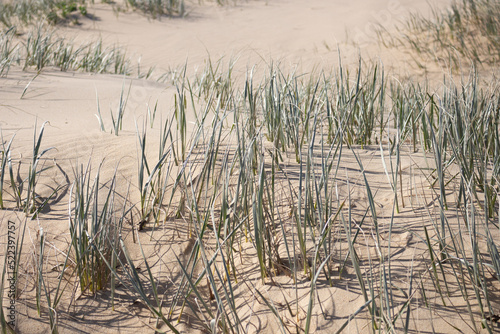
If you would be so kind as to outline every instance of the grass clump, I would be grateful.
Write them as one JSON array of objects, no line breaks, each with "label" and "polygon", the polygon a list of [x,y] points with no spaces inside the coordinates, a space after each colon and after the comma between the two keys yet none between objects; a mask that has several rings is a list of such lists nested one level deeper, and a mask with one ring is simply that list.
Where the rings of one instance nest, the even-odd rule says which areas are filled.
[{"label": "grass clump", "polygon": [[109,47],[104,47],[101,40],[80,45],[75,45],[75,43],[64,38],[57,36],[53,30],[42,24],[29,30],[25,41],[18,39],[15,34],[15,27],[8,30],[0,37],[0,75],[6,75],[12,65],[21,65],[25,71],[28,68],[34,68],[38,71],[51,66],[56,67],[63,71],[69,71],[69,70],[90,72],[95,73],[110,73],[127,75],[131,73],[130,66],[130,60],[127,58],[126,53],[123,49],[117,46]]},{"label": "grass clump", "polygon": [[[127,7],[130,7],[134,10],[138,10],[147,15],[155,19],[160,19],[163,17],[184,17],[188,15],[188,12],[186,8],[186,4],[185,0],[126,0],[125,3]],[[211,0],[221,6],[229,4],[231,1],[228,0]],[[203,1],[201,0],[197,3],[203,3]]]},{"label": "grass clump", "polygon": [[52,147],[42,150],[41,145],[46,122],[40,127],[38,137],[35,130],[33,141],[32,156],[28,167],[27,176],[21,176],[21,172],[22,160],[18,161],[17,169],[12,158],[12,146],[14,135],[7,144],[2,139],[2,143],[0,173],[0,209],[5,209],[5,193],[4,183],[8,175],[10,183],[11,195],[16,204],[16,208],[22,211],[34,219],[43,208],[45,207],[52,197],[60,189],[57,186],[47,198],[41,198],[38,194],[37,189],[38,181],[42,173],[53,166],[45,166],[45,160],[44,155],[54,148]]},{"label": "grass clump", "polygon": [[[100,184],[100,166],[92,183],[90,176],[90,161],[86,167],[81,166],[75,170],[75,180],[70,190],[69,217],[70,242],[67,251],[63,252],[64,258],[63,262],[52,268],[52,272],[57,268],[58,273],[54,289],[54,280],[50,276],[47,268],[49,264],[48,255],[45,249],[49,242],[43,228],[39,227],[37,234],[39,239],[33,255],[35,276],[36,280],[35,287],[37,312],[40,317],[43,313],[45,304],[47,308],[51,333],[58,333],[59,322],[58,307],[62,300],[66,289],[72,284],[67,278],[76,274],[77,282],[74,293],[78,290],[80,295],[88,291],[93,295],[107,287],[111,280],[114,294],[114,278],[111,274],[111,270],[116,267],[117,259],[113,252],[118,246],[118,238],[121,231],[122,220],[116,219],[114,206],[115,184],[116,174],[107,185]],[[102,191],[100,187],[108,187],[107,191]],[[100,199],[103,192],[104,198]],[[127,212],[121,212],[124,216]]]},{"label": "grass clump", "polygon": [[158,19],[164,16],[171,16],[169,17],[177,16],[182,17],[186,14],[185,9],[185,5],[184,0],[126,0],[126,4],[134,9],[139,10],[148,15],[156,19]]},{"label": "grass clump", "polygon": [[15,28],[13,27],[3,32],[0,36],[0,76],[4,76],[8,73],[10,68],[13,63],[19,62],[19,50],[13,45],[15,32]]},{"label": "grass clump", "polygon": [[45,22],[53,25],[57,24],[70,22],[77,23],[79,17],[87,15],[87,7],[86,0],[18,0],[14,1],[2,1],[0,4],[0,22],[7,28],[17,25],[21,25],[28,26],[40,22]]},{"label": "grass clump", "polygon": [[100,166],[96,173],[95,179],[91,182],[89,163],[84,170],[83,165],[75,171],[75,181],[71,189],[72,201],[70,208],[71,217],[70,221],[71,246],[82,293],[87,290],[94,293],[105,288],[110,280],[110,269],[106,263],[111,263],[113,251],[118,245],[119,226],[114,214],[115,175],[107,186],[108,190],[103,195],[104,201],[100,202],[101,193],[100,174]]},{"label": "grass clump", "polygon": [[[499,37],[500,27],[500,3],[495,0],[464,0],[453,2],[449,9],[441,10],[434,10],[431,18],[414,13],[399,29],[399,33],[395,35],[388,33],[383,29],[379,32],[379,36],[386,45],[397,46],[408,46],[425,60],[434,60],[444,64],[448,64],[455,68],[460,68],[462,60],[473,61],[478,64],[497,64],[500,60],[500,41]],[[389,34],[389,38],[384,36]]]}]

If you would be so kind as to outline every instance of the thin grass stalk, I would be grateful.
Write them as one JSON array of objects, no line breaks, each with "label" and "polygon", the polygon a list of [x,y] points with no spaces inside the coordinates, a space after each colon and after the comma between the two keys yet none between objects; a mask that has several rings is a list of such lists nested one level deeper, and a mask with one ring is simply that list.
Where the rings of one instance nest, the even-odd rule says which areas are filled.
[{"label": "thin grass stalk", "polygon": [[117,111],[116,120],[111,111],[111,113],[112,123],[115,135],[118,136],[120,130],[122,130],[123,117],[130,93],[131,88],[132,84],[132,80],[130,83],[127,95],[125,99],[124,98],[124,87],[125,81],[124,79],[122,86],[122,88],[120,96],[119,105]]},{"label": "thin grass stalk", "polygon": [[4,193],[3,188],[8,160],[10,156],[11,146],[15,135],[13,135],[6,147],[3,138],[3,134],[1,137],[3,149],[0,153],[1,153],[0,168],[0,209],[4,210],[4,201],[3,203]]},{"label": "thin grass stalk", "polygon": [[[25,204],[24,211],[27,213],[35,213],[37,209],[36,208],[36,193],[37,175],[47,169],[37,170],[40,160],[45,153],[53,149],[55,147],[51,147],[41,151],[40,150],[41,143],[44,131],[45,124],[49,122],[44,122],[41,127],[37,138],[35,133],[33,149],[32,160],[29,168],[28,179],[27,195],[25,200]],[[36,129],[36,122],[35,127]]]},{"label": "thin grass stalk", "polygon": [[[328,262],[333,253],[325,254],[325,259],[321,261],[319,266],[316,268],[317,263],[320,258],[320,250],[323,246],[327,240],[332,228],[333,223],[338,217],[341,214],[343,207],[344,202],[338,209],[335,215],[331,216],[324,226],[320,234],[320,239],[316,245],[314,258],[312,268],[312,275],[313,279],[311,280],[310,293],[307,313],[306,318],[306,323],[304,331],[305,333],[309,333],[311,323],[312,311],[314,304],[314,298],[317,281],[323,269]],[[329,275],[325,275],[329,280]]]}]

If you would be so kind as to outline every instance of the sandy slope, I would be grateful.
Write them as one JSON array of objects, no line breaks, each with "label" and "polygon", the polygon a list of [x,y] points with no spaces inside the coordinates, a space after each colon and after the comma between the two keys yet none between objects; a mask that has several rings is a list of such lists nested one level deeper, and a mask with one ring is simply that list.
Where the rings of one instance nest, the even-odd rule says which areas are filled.
[{"label": "sandy slope", "polygon": [[[85,19],[80,26],[62,28],[59,32],[80,41],[102,37],[107,44],[120,43],[134,60],[141,58],[141,66],[156,66],[159,71],[180,68],[187,60],[191,70],[203,67],[208,54],[212,59],[238,57],[240,67],[235,73],[243,75],[248,67],[271,60],[279,60],[286,65],[298,64],[306,71],[316,65],[327,68],[337,65],[337,45],[342,45],[342,55],[347,63],[357,63],[358,44],[360,52],[375,56],[379,49],[374,40],[372,24],[379,22],[389,26],[413,10],[429,11],[426,1],[298,0],[259,1],[244,2],[221,8],[209,3],[189,6],[189,15],[184,19],[149,20],[138,13],[115,13],[108,5],[96,4],[88,11],[98,19],[93,21]],[[46,196],[58,185],[64,186],[57,194],[56,199],[37,221],[28,221],[30,237],[26,250],[29,264],[39,226],[43,226],[51,246],[47,260],[52,266],[62,259],[59,249],[65,249],[69,235],[67,228],[68,186],[72,181],[74,168],[91,158],[94,169],[104,159],[102,179],[109,179],[118,163],[119,169],[118,193],[124,194],[130,182],[133,190],[137,185],[137,144],[136,123],[141,128],[148,108],[158,101],[160,118],[170,117],[173,109],[172,97],[175,90],[168,84],[111,75],[94,75],[44,70],[30,85],[22,98],[23,91],[35,74],[13,68],[6,78],[0,78],[0,127],[5,140],[15,134],[13,155],[28,161],[30,154],[34,125],[48,121],[42,147],[56,147],[46,155],[45,166],[55,166],[45,174],[39,183],[40,195]],[[243,243],[245,256],[241,258],[241,283],[236,288],[236,302],[248,332],[276,332],[278,327],[268,308],[252,291],[256,289],[281,308],[298,292],[300,312],[293,317],[283,311],[283,316],[291,329],[296,322],[302,327],[308,300],[310,281],[304,277],[294,289],[292,279],[283,274],[265,286],[261,283],[253,249],[250,243]],[[420,153],[413,154],[406,150],[402,169],[408,203],[397,218],[392,238],[398,249],[394,251],[394,280],[408,288],[408,269],[413,265],[415,270],[425,270],[426,263],[421,259],[426,247],[409,232],[419,234],[432,216],[432,191],[422,185],[426,182],[416,171],[428,163]],[[146,310],[124,291],[118,291],[119,307],[111,312],[108,292],[99,293],[97,298],[83,295],[67,307],[70,298],[65,299],[59,315],[60,331],[70,333],[152,333],[155,322]],[[364,303],[354,273],[349,271],[330,288],[326,282],[320,282],[312,326],[317,332],[331,333]],[[181,274],[172,255],[186,256],[192,244],[182,221],[172,222],[174,229],[163,228],[151,234],[152,240],[144,233],[143,245],[156,273],[162,277],[164,294],[175,291],[175,281]],[[378,147],[356,150],[367,169],[368,180],[376,193],[382,231],[386,234],[392,212],[393,193],[384,174]],[[465,332],[471,332],[467,319],[461,319],[459,313],[464,311],[464,305],[453,305],[458,293],[455,289],[449,300],[453,307],[436,315],[427,308],[416,309],[412,329],[416,332],[452,332],[451,324],[457,325]],[[34,301],[32,269],[27,265],[24,289],[18,304],[19,317],[18,328],[21,333],[48,333],[47,317],[38,318]],[[353,198],[357,205],[352,209],[357,220],[368,209],[359,167],[350,151],[342,161],[340,187],[347,191],[348,183],[353,189]],[[131,88],[123,130],[118,137],[110,134],[111,122],[109,110],[116,110],[122,87],[127,90],[131,82]],[[179,325],[179,330],[190,332],[202,331],[200,324],[187,314]],[[367,332],[367,320],[362,315],[346,327],[347,332]],[[22,221],[24,215],[11,211],[0,211],[1,225],[8,219]],[[97,108],[97,94],[107,133],[101,132],[96,118]],[[394,60],[405,61],[400,55],[386,52],[383,56],[390,67]],[[132,254],[140,258],[137,245],[126,235]],[[283,165],[290,173],[294,173],[293,156]],[[437,298],[434,289],[429,282],[428,299]],[[366,245],[372,245],[373,240],[367,230]],[[159,130],[157,125],[150,131],[155,139]],[[376,256],[371,246],[364,256]],[[154,155],[156,143],[153,139],[149,149]],[[449,1],[438,1],[443,6]],[[435,328],[430,327],[431,318]]]},{"label": "sandy slope", "polygon": [[[188,60],[194,67],[204,61],[208,55],[215,59],[222,57],[240,57],[244,64],[251,66],[262,59],[267,61],[281,59],[293,64],[302,62],[308,66],[321,64],[329,66],[337,59],[337,45],[343,45],[342,51],[348,57],[352,56],[356,58],[359,48],[363,53],[373,51],[375,36],[375,25],[380,24],[390,27],[404,19],[409,12],[418,11],[425,13],[430,11],[427,1],[391,0],[363,1],[321,0],[304,1],[296,0],[277,0],[273,1],[242,1],[233,6],[228,6],[221,8],[209,3],[199,6],[188,7],[188,16],[183,19],[162,19],[161,22],[148,20],[137,14],[123,14],[112,11],[109,6],[98,5],[90,11],[98,19],[93,22],[85,20],[82,25],[68,30],[70,35],[87,36],[102,36],[108,43],[122,43],[137,60],[141,57],[144,65],[158,66],[166,69],[182,65]],[[435,6],[448,4],[449,0],[432,1]]]}]

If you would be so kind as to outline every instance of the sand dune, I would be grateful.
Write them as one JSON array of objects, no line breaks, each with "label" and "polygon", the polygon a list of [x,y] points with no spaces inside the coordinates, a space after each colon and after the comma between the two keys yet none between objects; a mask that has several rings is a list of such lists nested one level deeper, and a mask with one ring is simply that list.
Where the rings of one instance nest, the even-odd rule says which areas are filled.
[{"label": "sand dune", "polygon": [[[43,305],[41,318],[36,314],[34,261],[39,247],[38,234],[42,226],[47,239],[45,259],[50,290],[55,288],[59,269],[69,244],[68,205],[77,167],[91,162],[93,179],[102,161],[100,178],[105,191],[117,169],[117,211],[124,204],[135,207],[124,222],[123,237],[146,283],[147,272],[141,251],[132,234],[137,233],[164,300],[163,312],[167,312],[184,275],[175,257],[186,264],[196,241],[188,218],[192,212],[179,209],[181,201],[191,194],[175,193],[173,204],[164,208],[161,225],[148,223],[141,232],[131,229],[139,223],[138,163],[141,157],[137,134],[147,129],[148,139],[146,153],[153,169],[164,122],[173,118],[177,88],[172,82],[136,78],[135,71],[129,76],[60,71],[56,68],[45,68],[39,73],[13,66],[6,77],[0,77],[0,126],[4,143],[14,136],[12,158],[20,162],[19,175],[27,175],[33,143],[33,133],[46,121],[41,148],[55,147],[43,156],[41,168],[49,167],[38,179],[37,191],[40,198],[53,198],[35,220],[28,219],[16,327],[18,333],[50,333],[47,307]],[[392,75],[423,75],[408,54],[396,49],[387,50],[378,44],[374,28],[379,22],[390,30],[411,12],[430,13],[427,1],[391,0],[362,1],[326,0],[237,1],[235,5],[219,6],[213,3],[188,4],[186,17],[153,19],[134,11],[116,12],[109,4],[88,4],[88,11],[95,19],[82,18],[79,25],[57,27],[57,33],[79,43],[102,38],[105,45],[117,44],[126,49],[134,67],[139,61],[143,71],[154,65],[156,78],[163,73],[180,74],[185,63],[191,81],[205,69],[210,57],[214,65],[220,58],[225,70],[235,58],[234,81],[242,83],[252,67],[256,66],[256,78],[267,76],[267,65],[274,61],[289,72],[298,67],[297,74],[330,71],[338,66],[339,49],[344,66],[352,68],[352,82],[359,54],[383,62]],[[360,228],[358,257],[364,262],[365,277],[376,273],[369,270],[371,261],[388,252],[387,243],[391,239],[392,280],[400,289],[396,304],[403,306],[410,288],[410,272],[419,274],[418,288],[427,289],[429,302],[439,300],[439,293],[430,278],[420,278],[430,265],[423,227],[436,225],[439,215],[436,190],[429,187],[426,173],[435,168],[432,155],[405,145],[401,153],[399,213],[394,216],[394,192],[385,170],[396,158],[380,151],[391,146],[387,138],[380,137],[370,145],[353,145],[352,150],[345,147],[335,182],[341,203],[350,194],[353,224],[361,224],[370,209],[364,176],[374,192],[382,245],[377,245],[373,227]],[[283,261],[280,273],[262,281],[254,242],[242,234],[234,247],[240,247],[235,258],[237,282],[231,279],[235,305],[241,324],[240,333],[275,333],[286,327],[292,334],[305,327],[312,284],[310,277],[301,273],[293,281],[284,243],[276,237],[276,252]],[[157,320],[129,287],[118,282],[115,299],[115,310],[111,309],[110,290],[80,294],[76,277],[67,277],[69,282],[57,312],[60,333],[154,333]],[[340,276],[338,271],[347,255],[346,241],[339,239],[332,250],[332,285],[321,275],[317,284],[310,332],[333,333],[365,304],[354,268],[348,264]],[[411,332],[475,332],[456,282],[450,281],[449,307],[437,310],[423,306],[422,294],[412,291],[417,306],[412,309]],[[286,233],[293,234],[292,222],[294,199],[290,189],[298,190],[301,176],[294,152],[290,150],[283,157],[277,177],[276,206],[288,223]],[[186,306],[179,319],[181,305],[176,305],[171,319],[177,330],[184,333],[207,332],[212,323]],[[237,141],[232,113],[222,124],[227,129],[220,154],[230,158]],[[4,200],[11,209],[0,211],[1,228],[9,221],[24,222],[26,216],[15,208],[15,198],[7,195]],[[346,325],[345,332],[370,332],[370,315],[365,310]],[[112,114],[116,116],[122,93],[127,101],[121,130],[117,137],[112,132]],[[197,115],[193,115],[189,96],[188,139],[195,133],[197,120],[209,103],[196,101]],[[188,167],[197,175],[202,167],[203,151],[191,151]],[[208,231],[207,251],[214,252],[217,247],[214,232]],[[176,175],[184,166],[172,163],[169,190],[176,181]],[[205,124],[206,134],[202,141],[205,145],[214,126],[211,113]],[[452,210],[447,213],[451,226],[460,226],[460,220]],[[199,289],[209,295],[210,289],[204,277]],[[156,105],[157,112],[152,127],[148,115]],[[99,107],[106,132],[101,131],[97,116]],[[450,1],[432,1],[433,6],[446,7]],[[307,251],[314,252],[314,241],[309,239]],[[344,230],[340,220],[336,220],[334,230]],[[223,260],[217,259],[216,266],[222,271]],[[304,266],[304,260],[298,257],[296,266]],[[402,330],[401,320],[397,320],[396,331]],[[215,301],[209,299],[212,309],[217,312]],[[470,306],[478,313],[477,300]],[[271,312],[274,307],[283,323]],[[215,182],[202,189],[215,189]],[[314,147],[317,153],[320,147],[318,138]],[[202,272],[202,260],[195,269]],[[177,146],[180,141],[178,135],[173,135]],[[356,156],[361,160],[365,170],[361,169]],[[190,298],[191,303],[199,303],[198,298]],[[169,331],[164,324],[158,331]],[[314,162],[320,164],[320,153]],[[272,142],[265,149],[273,150]]]}]

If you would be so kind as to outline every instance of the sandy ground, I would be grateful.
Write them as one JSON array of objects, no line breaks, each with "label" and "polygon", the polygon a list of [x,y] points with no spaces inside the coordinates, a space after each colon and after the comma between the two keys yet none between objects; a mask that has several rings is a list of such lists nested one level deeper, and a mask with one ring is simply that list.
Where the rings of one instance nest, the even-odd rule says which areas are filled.
[{"label": "sandy ground", "polygon": [[[239,58],[244,65],[251,66],[260,61],[279,60],[289,64],[303,64],[308,67],[321,65],[330,66],[338,60],[337,47],[341,46],[341,51],[346,59],[357,58],[358,53],[375,55],[376,45],[376,28],[378,24],[389,28],[405,19],[410,12],[430,13],[429,4],[425,1],[394,0],[360,1],[334,1],[314,0],[305,2],[297,0],[279,0],[277,1],[242,1],[233,6],[218,7],[209,2],[201,6],[188,7],[188,17],[181,19],[146,20],[142,15],[117,13],[108,6],[96,6],[90,12],[98,19],[94,21],[83,20],[81,25],[67,30],[70,35],[90,38],[99,36],[109,43],[118,43],[126,46],[128,51],[145,66],[155,66],[165,69],[170,69],[182,65],[187,61],[194,66],[198,66],[209,56],[213,59],[224,58]],[[437,8],[449,4],[449,0],[432,1]]]},{"label": "sandy ground", "polygon": [[[102,37],[106,44],[117,43],[127,49],[129,55],[144,67],[155,66],[158,73],[177,70],[187,62],[190,72],[203,68],[209,56],[213,61],[223,57],[226,65],[233,59],[238,59],[235,74],[243,76],[255,63],[263,69],[271,59],[291,68],[297,66],[306,72],[315,67],[328,69],[338,65],[338,46],[345,64],[357,64],[359,54],[381,59],[388,68],[395,67],[399,73],[422,76],[402,52],[382,50],[375,40],[374,24],[381,23],[389,27],[401,20],[411,11],[430,12],[427,1],[393,0],[310,0],[258,0],[222,7],[210,3],[189,6],[187,18],[151,20],[138,13],[115,13],[109,5],[95,4],[88,9],[96,20],[82,19],[81,25],[62,28],[57,32],[74,38],[78,42]],[[118,164],[118,193],[125,194],[130,183],[133,190],[137,188],[137,143],[136,124],[141,127],[146,118],[147,107],[158,103],[159,118],[171,117],[175,89],[171,84],[114,75],[94,75],[46,69],[30,83],[36,73],[13,68],[7,77],[0,78],[0,128],[5,141],[14,135],[13,156],[27,161],[30,156],[35,121],[38,128],[47,120],[42,147],[55,147],[45,155],[44,165],[54,167],[43,174],[38,186],[41,196],[48,196],[58,185],[62,186],[48,208],[34,221],[28,221],[27,263],[29,263],[39,228],[43,227],[50,245],[46,261],[53,265],[60,262],[69,237],[67,218],[69,196],[68,185],[73,181],[73,169],[91,159],[94,168],[104,159],[101,179],[109,179]],[[419,170],[434,167],[422,153],[405,148],[402,172],[406,204],[396,218],[392,238],[393,279],[403,290],[408,288],[409,268],[423,273],[429,264],[422,260],[426,248],[420,237],[424,227],[437,217],[436,193],[424,186],[427,182]],[[236,304],[246,331],[250,333],[272,333],[278,331],[278,326],[268,307],[253,291],[257,289],[280,309],[287,325],[295,331],[295,324],[303,327],[311,283],[305,276],[295,284],[287,275],[278,276],[275,281],[262,284],[252,243],[242,241],[240,283],[235,286]],[[118,307],[111,311],[109,291],[99,292],[97,296],[82,295],[69,306],[69,297],[64,300],[58,315],[61,333],[154,333],[155,321],[147,310],[123,289],[117,288]],[[341,279],[335,279],[332,288],[324,281],[318,283],[318,300],[313,311],[313,332],[332,333],[364,303],[354,272],[347,268]],[[140,236],[149,261],[156,264],[153,270],[163,279],[161,288],[166,295],[175,290],[175,279],[182,275],[172,254],[185,258],[193,244],[181,220],[154,231],[150,229]],[[452,333],[458,328],[466,332],[474,332],[456,284],[450,283],[452,293],[447,300],[449,307],[436,310],[424,307],[414,309],[411,330],[416,333]],[[382,159],[378,146],[355,149],[366,168],[368,180],[375,191],[382,236],[386,237],[393,208],[393,192],[383,171]],[[26,264],[23,289],[18,304],[19,315],[17,329],[20,333],[49,333],[47,316],[38,317],[34,300],[33,269]],[[342,192],[352,187],[354,218],[360,220],[368,206],[362,176],[352,152],[345,152],[338,183]],[[117,136],[101,132],[96,118],[98,98],[106,129],[112,128],[109,110],[116,110],[122,89],[131,88],[121,134]],[[176,327],[186,333],[204,332],[202,326],[186,313]],[[366,316],[360,315],[346,327],[345,332],[369,332]],[[0,211],[0,219],[2,226],[7,220],[24,221],[22,212]],[[367,251],[362,254],[364,259],[377,256],[369,229],[365,235]],[[128,244],[132,254],[140,260],[140,254],[130,235],[130,226],[126,226]],[[420,283],[427,288],[429,301],[438,299],[435,288],[429,280]],[[287,301],[298,298],[295,317],[284,311]],[[291,155],[281,167],[291,174],[297,171]],[[155,139],[160,131],[156,126],[150,132]],[[442,0],[432,4],[444,7],[449,1]]]}]

